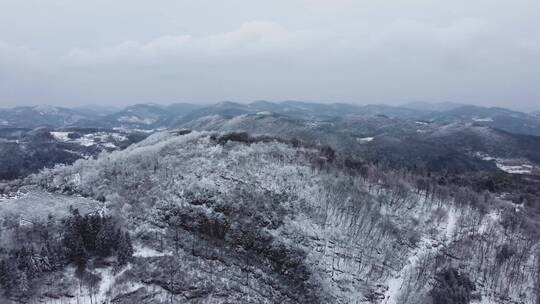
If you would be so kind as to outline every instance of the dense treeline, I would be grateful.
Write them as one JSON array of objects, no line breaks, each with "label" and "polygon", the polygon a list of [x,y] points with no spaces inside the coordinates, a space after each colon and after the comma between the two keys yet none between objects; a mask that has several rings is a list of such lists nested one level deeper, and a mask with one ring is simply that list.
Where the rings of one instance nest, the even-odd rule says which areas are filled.
[{"label": "dense treeline", "polygon": [[467,304],[477,296],[472,293],[476,290],[475,284],[464,274],[453,268],[448,268],[436,274],[435,279],[435,284],[430,293],[433,299],[434,303],[441,304]]},{"label": "dense treeline", "polygon": [[77,209],[73,209],[70,216],[58,223],[49,223],[45,225],[35,223],[33,228],[26,228],[39,230],[40,242],[33,242],[29,240],[15,249],[0,248],[0,285],[4,295],[10,298],[20,298],[31,296],[34,288],[38,287],[41,277],[49,273],[63,270],[70,264],[77,266],[77,273],[82,274],[91,260],[97,258],[116,257],[117,265],[121,266],[126,264],[133,254],[133,248],[129,234],[121,230],[114,217],[95,214],[81,215]]},{"label": "dense treeline", "polygon": [[60,270],[66,265],[62,248],[56,244],[54,245],[50,242],[38,251],[32,246],[24,246],[19,249],[8,252],[0,261],[0,285],[3,289],[5,295],[9,297],[21,297],[29,295],[33,286],[38,278],[45,273]]},{"label": "dense treeline", "polygon": [[66,261],[74,263],[81,268],[85,268],[89,259],[93,257],[107,257],[115,254],[120,265],[125,265],[134,252],[128,232],[122,232],[115,222],[113,217],[108,216],[104,217],[97,215],[89,215],[81,216],[76,208],[72,213],[72,216],[66,220],[62,242],[64,248]]}]

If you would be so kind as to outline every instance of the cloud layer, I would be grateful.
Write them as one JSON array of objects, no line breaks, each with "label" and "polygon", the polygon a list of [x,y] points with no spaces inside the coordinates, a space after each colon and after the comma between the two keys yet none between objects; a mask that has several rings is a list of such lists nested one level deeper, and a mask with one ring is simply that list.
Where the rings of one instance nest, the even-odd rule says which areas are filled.
[{"label": "cloud layer", "polygon": [[253,60],[267,56],[279,56],[288,57],[292,52],[301,53],[310,45],[315,45],[320,37],[312,37],[311,33],[290,31],[278,24],[270,22],[255,21],[242,24],[239,28],[232,31],[205,36],[195,37],[190,35],[162,36],[147,42],[135,41],[126,41],[116,45],[95,49],[83,49],[79,48],[71,50],[67,56],[67,62],[76,65],[127,64],[142,65],[165,64],[207,64],[241,62],[245,60]]},{"label": "cloud layer", "polygon": [[210,102],[222,100],[291,99],[369,103],[377,102],[398,103],[412,100],[451,101],[530,108],[540,99],[537,82],[540,77],[540,23],[532,12],[540,4],[532,1],[515,1],[512,8],[484,0],[473,3],[462,1],[436,5],[422,0],[396,1],[391,4],[348,0],[295,0],[266,3],[242,0],[219,3],[212,1],[157,1],[151,5],[143,1],[120,0],[113,4],[100,0],[93,2],[53,0],[46,6],[39,1],[2,3],[0,21],[0,105],[12,105],[20,103],[96,103],[171,102],[175,101]]}]

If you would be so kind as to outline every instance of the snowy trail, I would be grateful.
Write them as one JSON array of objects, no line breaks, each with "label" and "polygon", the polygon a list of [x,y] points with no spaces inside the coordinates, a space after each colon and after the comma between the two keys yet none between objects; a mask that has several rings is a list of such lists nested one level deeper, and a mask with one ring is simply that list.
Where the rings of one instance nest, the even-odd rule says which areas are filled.
[{"label": "snowy trail", "polygon": [[384,304],[396,304],[404,284],[407,280],[406,279],[411,275],[421,259],[430,254],[435,252],[440,249],[436,247],[432,247],[430,244],[432,240],[423,237],[418,246],[414,251],[408,258],[405,266],[393,277],[387,282],[388,288],[384,295]]},{"label": "snowy trail", "polygon": [[[102,268],[95,271],[102,277],[98,289],[99,291],[95,298],[98,303],[109,303],[111,297],[107,293],[113,288],[115,283],[118,278],[122,276],[125,272],[132,268],[132,264],[128,264],[127,266],[122,269],[122,270],[115,274],[111,268]],[[172,255],[172,253],[166,252],[160,252],[148,247],[140,246],[136,246],[134,256],[137,257],[157,257],[161,256]]]},{"label": "snowy trail", "polygon": [[[417,247],[407,259],[405,266],[387,282],[388,288],[385,292],[383,303],[386,304],[397,304],[403,286],[408,280],[408,279],[421,260],[425,257],[437,252],[443,246],[432,246],[433,243],[440,243],[440,240],[422,237]],[[450,243],[457,227],[457,215],[455,209],[450,209],[448,212],[448,216],[443,236],[445,245],[446,244]]]},{"label": "snowy trail", "polygon": [[113,272],[111,268],[97,270],[96,272],[101,275],[102,279],[99,286],[99,292],[96,297],[97,303],[108,303],[109,299],[108,298],[107,293],[115,283],[118,277],[122,276],[127,270],[131,269],[131,264],[128,264],[128,266],[124,267],[121,271],[115,274]]},{"label": "snowy trail", "polygon": [[[94,269],[94,273],[100,275],[101,279],[97,288],[97,293],[92,296],[90,291],[85,289],[85,288],[77,293],[78,303],[83,304],[100,303],[110,303],[111,298],[111,294],[109,294],[115,287],[117,281],[124,273],[132,268],[132,264],[129,264],[117,273],[114,273],[112,267]],[[148,247],[138,245],[135,248],[134,257],[140,257],[144,258],[149,257],[157,257],[161,256],[172,255],[172,252],[160,252]],[[139,287],[138,285],[132,285],[130,289],[135,289]],[[52,302],[44,302],[48,304]]]}]

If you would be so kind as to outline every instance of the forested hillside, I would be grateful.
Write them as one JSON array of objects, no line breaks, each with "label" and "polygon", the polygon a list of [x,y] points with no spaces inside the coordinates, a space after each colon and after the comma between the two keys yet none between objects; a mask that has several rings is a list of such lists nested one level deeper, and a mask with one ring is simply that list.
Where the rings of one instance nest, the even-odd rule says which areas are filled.
[{"label": "forested hillside", "polygon": [[[51,238],[56,242],[79,244],[63,255],[63,266],[45,271],[41,276],[28,275],[28,285],[14,294],[4,284],[3,301],[38,303],[211,303],[537,303],[540,299],[539,222],[529,205],[513,203],[500,196],[465,185],[438,182],[432,178],[403,170],[384,168],[345,155],[329,147],[238,133],[166,131],[155,134],[125,150],[102,154],[96,159],[82,159],[69,166],[60,166],[29,177],[9,191],[23,193],[47,192],[93,202],[99,212],[86,216],[64,211],[63,220],[51,227]],[[74,234],[69,223],[106,222],[113,220],[116,233],[116,244],[128,244],[102,251],[92,233]],[[14,232],[3,236],[11,249],[5,251],[3,260],[8,262],[30,253],[34,260],[46,259],[39,242],[22,245],[13,241],[18,234]],[[47,216],[22,226],[20,221],[3,222],[3,227],[23,231],[47,222]],[[83,223],[79,227],[96,227]]]}]

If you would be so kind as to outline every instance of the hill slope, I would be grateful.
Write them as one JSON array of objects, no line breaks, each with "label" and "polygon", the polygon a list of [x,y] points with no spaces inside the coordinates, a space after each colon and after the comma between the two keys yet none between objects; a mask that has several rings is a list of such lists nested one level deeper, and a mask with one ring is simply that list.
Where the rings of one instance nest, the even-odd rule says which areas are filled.
[{"label": "hill slope", "polygon": [[[166,301],[228,303],[232,302],[255,303],[431,303],[439,298],[464,297],[470,300],[482,298],[485,303],[535,303],[538,296],[538,239],[525,218],[509,203],[488,195],[480,196],[465,188],[450,188],[420,182],[413,176],[381,171],[375,167],[353,167],[346,159],[323,148],[295,146],[282,141],[230,134],[208,133],[162,132],[122,151],[103,155],[96,160],[79,160],[74,165],[45,171],[28,179],[26,183],[38,185],[49,191],[75,193],[106,202],[107,210],[121,215],[130,229],[137,249],[131,262],[115,276],[99,299],[115,299],[115,303],[162,303]],[[81,296],[90,295],[93,289],[83,284]],[[108,273],[107,268],[95,268],[94,273]],[[71,288],[81,290],[75,281]]]}]

